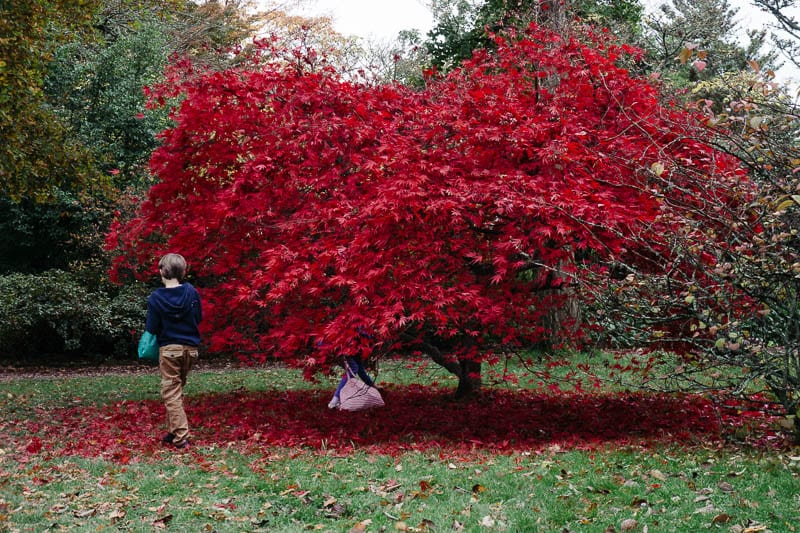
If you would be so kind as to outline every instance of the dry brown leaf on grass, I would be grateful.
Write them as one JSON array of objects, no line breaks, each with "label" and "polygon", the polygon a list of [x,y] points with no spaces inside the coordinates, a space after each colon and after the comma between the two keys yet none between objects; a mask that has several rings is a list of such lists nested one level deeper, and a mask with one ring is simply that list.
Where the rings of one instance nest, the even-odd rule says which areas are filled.
[{"label": "dry brown leaf on grass", "polygon": [[113,522],[114,521],[119,520],[125,518],[126,514],[125,510],[120,508],[116,508],[109,513],[107,517]]},{"label": "dry brown leaf on grass", "polygon": [[347,533],[366,533],[368,526],[372,524],[372,519],[366,519],[355,524]]},{"label": "dry brown leaf on grass", "polygon": [[346,511],[347,507],[343,504],[335,503],[329,507],[325,515],[328,518],[338,518],[342,516]]},{"label": "dry brown leaf on grass", "polygon": [[423,531],[433,530],[434,527],[435,529],[435,523],[431,520],[427,519],[423,519],[417,527],[418,530]]},{"label": "dry brown leaf on grass", "polygon": [[732,519],[732,517],[726,513],[720,513],[720,514],[716,516],[712,519],[712,523],[715,524],[727,523],[728,522]]},{"label": "dry brown leaf on grass", "polygon": [[746,526],[744,526],[737,524],[731,527],[731,533],[768,533],[769,531],[768,527],[764,525],[752,520],[748,520]]},{"label": "dry brown leaf on grass", "polygon": [[735,488],[729,483],[724,481],[720,481],[717,486],[721,491],[726,492],[731,492],[735,491]]},{"label": "dry brown leaf on grass", "polygon": [[706,506],[699,508],[693,512],[695,513],[693,514],[709,514],[717,511],[713,504],[709,502]]},{"label": "dry brown leaf on grass", "polygon": [[158,518],[153,521],[153,526],[159,529],[165,529],[170,522],[173,518],[173,514],[169,514],[162,517]]},{"label": "dry brown leaf on grass", "polygon": [[78,519],[85,518],[93,516],[97,513],[97,509],[92,508],[94,509],[91,509],[77,510],[73,512],[73,516]]}]

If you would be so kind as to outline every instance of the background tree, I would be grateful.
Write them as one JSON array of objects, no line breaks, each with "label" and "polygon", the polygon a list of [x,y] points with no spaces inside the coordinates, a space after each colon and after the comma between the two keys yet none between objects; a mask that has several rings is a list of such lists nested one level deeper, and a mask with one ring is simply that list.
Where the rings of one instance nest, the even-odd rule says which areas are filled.
[{"label": "background tree", "polygon": [[268,37],[276,51],[292,51],[296,52],[295,61],[298,57],[307,62],[302,68],[306,69],[310,68],[321,69],[327,66],[334,66],[342,72],[353,73],[362,67],[361,63],[363,50],[357,38],[340,34],[333,27],[333,21],[329,16],[311,17],[299,15],[280,9],[276,9],[267,13],[263,18],[259,33]]},{"label": "background tree", "polygon": [[[169,16],[173,23],[170,46],[171,51],[177,56],[190,58],[197,63],[205,64],[221,69],[231,61],[230,52],[239,47],[251,38],[274,8],[272,4],[266,3],[264,12],[250,9],[255,3],[251,0],[227,0],[221,3],[217,0],[207,0],[199,2],[181,0],[179,10]],[[129,0],[118,0],[125,2]]]},{"label": "background tree", "polygon": [[[175,123],[151,162],[158,179],[137,218],[109,234],[117,276],[148,274],[161,251],[176,248],[202,260],[196,263],[211,317],[207,324],[212,349],[281,360],[304,367],[310,375],[337,362],[343,353],[410,350],[425,353],[459,377],[458,394],[470,394],[479,385],[481,362],[493,359],[493,350],[521,350],[552,334],[544,317],[562,300],[552,289],[561,287],[582,257],[596,261],[623,253],[628,235],[659,214],[661,198],[647,169],[666,153],[693,160],[697,168],[738,176],[734,161],[698,142],[684,143],[675,125],[691,129],[692,117],[658,105],[656,89],[616,65],[625,50],[606,42],[589,46],[544,30],[533,30],[527,38],[514,41],[495,40],[496,53],[480,53],[460,69],[420,91],[342,81],[330,71],[305,73],[274,63],[210,74],[163,86],[167,96],[184,95]],[[691,189],[699,199],[716,191],[688,178],[663,185]],[[171,212],[172,224],[164,226],[161,214]],[[366,330],[372,337],[368,341],[357,333]]]},{"label": "background tree", "polygon": [[449,70],[472,54],[473,50],[486,44],[481,38],[483,29],[477,27],[479,2],[466,0],[450,1],[445,0],[431,2],[431,8],[434,20],[434,26],[429,32],[425,44],[432,59],[433,64],[439,69],[445,71]]},{"label": "background tree", "polygon": [[154,133],[164,125],[145,121],[137,124],[135,117],[141,111],[144,100],[142,88],[153,81],[171,54],[188,55],[201,62],[226,57],[227,52],[254,32],[257,17],[245,12],[246,2],[206,2],[199,4],[185,0],[170,0],[165,2],[126,0],[82,0],[74,2],[24,0],[2,4],[2,61],[0,67],[1,138],[0,177],[3,193],[15,201],[25,196],[40,199],[51,198],[55,190],[77,190],[103,180],[107,170],[140,166],[154,146]]},{"label": "background tree", "polygon": [[55,54],[44,83],[44,91],[55,112],[70,129],[79,141],[90,150],[97,166],[112,178],[117,187],[145,183],[147,179],[147,159],[157,144],[156,134],[168,125],[166,113],[146,110],[144,88],[160,79],[170,53],[167,26],[154,21],[138,20],[128,31],[119,33],[112,41],[74,42],[61,46]]},{"label": "background tree", "polygon": [[[76,2],[58,1],[19,0],[0,4],[0,121],[0,193],[16,199],[26,196],[44,199],[50,196],[54,187],[87,184],[98,180],[98,175],[92,170],[90,159],[83,148],[71,138],[67,129],[46,105],[42,87],[47,64],[56,44],[66,38],[67,31],[81,32],[86,31],[97,3],[93,0],[81,0]],[[54,28],[50,23],[55,20],[62,21],[60,28]]]},{"label": "background tree", "polygon": [[364,62],[368,68],[368,73],[378,83],[388,83],[397,82],[414,87],[421,87],[425,84],[424,73],[431,63],[431,59],[417,30],[404,30],[399,33],[396,39],[388,41],[368,41],[364,47]]},{"label": "background tree", "polygon": [[84,264],[95,271],[91,281],[94,285],[102,281],[103,264],[98,256],[102,250],[102,237],[110,222],[112,212],[108,200],[84,198],[82,202],[72,194],[57,192],[50,202],[40,202],[30,199],[25,199],[15,202],[7,198],[0,198],[0,276],[11,272],[36,273],[51,269],[70,270],[84,270],[78,266]]},{"label": "background tree", "polygon": [[650,70],[661,73],[670,84],[682,87],[701,80],[707,80],[726,73],[748,70],[750,61],[755,61],[765,69],[775,67],[776,53],[762,51],[766,41],[766,29],[747,29],[747,44],[741,45],[738,35],[738,25],[735,19],[739,10],[730,6],[727,0],[673,0],[668,3],[661,4],[656,12],[645,18],[644,31],[645,46]]},{"label": "background tree", "polygon": [[[757,71],[725,77],[723,104],[701,99],[695,104],[705,113],[710,136],[717,149],[736,156],[749,171],[752,180],[719,182],[715,175],[705,177],[725,193],[708,199],[701,208],[671,196],[665,204],[664,217],[679,223],[680,231],[666,232],[657,227],[643,235],[635,253],[617,259],[609,268],[620,274],[597,295],[594,320],[613,326],[603,330],[617,346],[664,348],[683,355],[677,367],[668,370],[674,378],[670,385],[677,388],[715,388],[746,397],[762,392],[782,405],[794,430],[795,441],[800,442],[800,320],[797,303],[800,287],[800,241],[798,235],[800,176],[800,113],[788,90],[774,81],[771,71]],[[655,169],[660,173],[678,167],[680,163],[667,159]]]},{"label": "background tree", "polygon": [[726,325],[718,334],[713,350],[704,350],[705,361],[715,366],[742,368],[734,383],[736,392],[745,395],[752,391],[752,384],[763,386],[784,408],[794,426],[794,440],[800,444],[800,309],[797,304],[800,293],[800,239],[797,228],[800,218],[800,109],[786,88],[776,84],[768,73],[757,73],[733,95],[724,113],[716,114],[709,110],[709,117],[720,148],[734,154],[748,166],[756,186],[756,201],[750,206],[749,215],[756,223],[749,226],[734,225],[737,247],[723,258],[723,262],[715,272],[746,295],[753,302],[754,314]]},{"label": "background tree", "polygon": [[98,166],[107,174],[111,172],[116,188],[147,183],[147,160],[157,144],[156,135],[168,125],[166,113],[145,108],[145,88],[159,81],[170,57],[182,57],[213,68],[220,68],[236,59],[230,52],[241,47],[246,36],[253,36],[260,18],[245,12],[246,2],[208,2],[200,4],[183,0],[141,2],[129,0],[105,0],[96,14],[93,25],[95,31],[83,39],[75,39],[57,48],[44,80],[44,90],[49,106],[55,110],[82,144],[90,148]]},{"label": "background tree", "polygon": [[619,35],[625,37],[637,34],[642,14],[642,6],[638,0],[609,1],[605,0],[572,0],[565,2],[555,2],[535,0],[435,0],[430,3],[434,19],[434,27],[428,34],[425,44],[432,59],[432,64],[439,70],[447,71],[471,56],[474,50],[493,47],[491,34],[523,30],[532,22],[563,32],[569,32],[576,18],[600,27],[609,26]]},{"label": "background tree", "polygon": [[773,27],[777,32],[772,34],[772,41],[776,48],[782,52],[784,57],[800,68],[800,22],[797,17],[800,16],[795,0],[751,0],[752,4],[773,17],[775,23]]}]

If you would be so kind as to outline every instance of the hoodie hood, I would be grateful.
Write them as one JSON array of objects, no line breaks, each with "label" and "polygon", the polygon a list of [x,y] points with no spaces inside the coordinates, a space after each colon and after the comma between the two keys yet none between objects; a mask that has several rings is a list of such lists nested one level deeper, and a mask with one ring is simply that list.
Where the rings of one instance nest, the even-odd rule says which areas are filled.
[{"label": "hoodie hood", "polygon": [[160,287],[152,293],[149,304],[163,316],[176,321],[185,319],[187,315],[192,312],[192,302],[195,292],[191,284],[184,283],[176,287],[170,288]]}]

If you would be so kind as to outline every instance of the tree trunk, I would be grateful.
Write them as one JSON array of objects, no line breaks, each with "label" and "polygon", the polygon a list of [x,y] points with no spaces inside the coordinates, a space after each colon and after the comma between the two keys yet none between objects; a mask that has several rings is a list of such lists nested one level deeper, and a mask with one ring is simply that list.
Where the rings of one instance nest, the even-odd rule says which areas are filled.
[{"label": "tree trunk", "polygon": [[481,363],[472,360],[462,359],[456,361],[444,356],[438,348],[426,342],[425,349],[431,359],[454,375],[458,377],[459,381],[455,394],[455,398],[467,398],[473,396],[479,392],[481,385]]},{"label": "tree trunk", "polygon": [[[546,335],[536,347],[548,352],[556,348],[563,348],[565,344],[568,344],[570,339],[574,339],[581,326],[582,318],[580,301],[573,287],[566,285],[555,288],[544,288],[537,291],[537,295],[540,299],[540,305],[547,305],[547,312],[543,317],[540,325],[544,327]],[[550,286],[554,277],[564,270],[564,261],[550,272],[546,286]],[[542,269],[538,268],[533,271],[533,277],[536,278],[542,274]]]},{"label": "tree trunk", "polygon": [[800,406],[795,411],[793,431],[793,439],[795,445],[800,445]]},{"label": "tree trunk", "polygon": [[468,398],[473,396],[478,393],[481,387],[481,363],[471,360],[460,360],[460,369],[459,382],[455,394],[455,398]]},{"label": "tree trunk", "polygon": [[580,328],[582,317],[579,299],[570,288],[560,288],[543,291],[543,297],[554,296],[559,300],[557,305],[551,305],[542,321],[542,325],[547,333],[536,347],[542,349],[546,352],[550,352],[556,349],[563,349],[573,339],[577,338],[577,334]]}]

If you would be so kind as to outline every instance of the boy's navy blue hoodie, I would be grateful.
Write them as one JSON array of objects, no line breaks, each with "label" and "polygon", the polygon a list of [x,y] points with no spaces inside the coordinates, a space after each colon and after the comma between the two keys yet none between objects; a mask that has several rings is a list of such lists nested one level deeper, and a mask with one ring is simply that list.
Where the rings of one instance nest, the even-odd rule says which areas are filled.
[{"label": "boy's navy blue hoodie", "polygon": [[197,290],[189,283],[183,283],[175,287],[168,288],[162,287],[157,289],[149,296],[146,323],[146,330],[157,336],[159,346],[164,346],[170,344],[179,344],[197,347],[200,343],[199,324],[202,318],[201,302]]}]

